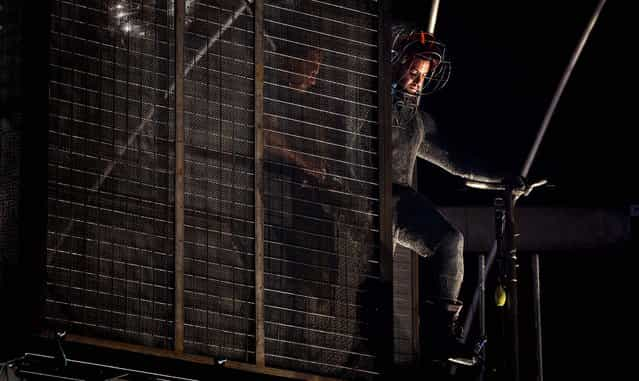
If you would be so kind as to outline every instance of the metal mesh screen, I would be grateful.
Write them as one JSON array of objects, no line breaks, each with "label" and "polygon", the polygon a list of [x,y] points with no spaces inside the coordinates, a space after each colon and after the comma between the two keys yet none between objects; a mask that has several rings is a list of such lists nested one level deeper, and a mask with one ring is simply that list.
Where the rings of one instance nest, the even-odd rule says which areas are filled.
[{"label": "metal mesh screen", "polygon": [[190,352],[249,362],[255,362],[255,345],[254,202],[254,96],[253,68],[254,22],[248,2],[232,0],[186,1],[185,70],[185,153],[186,157],[185,172],[185,349]]},{"label": "metal mesh screen", "polygon": [[[167,348],[174,347],[175,157],[175,53],[173,0],[53,0],[51,14],[49,164],[46,318],[52,325],[86,335]],[[265,350],[267,366],[345,378],[369,378],[377,375],[375,313],[382,301],[374,291],[380,286],[379,236],[378,99],[378,4],[369,0],[267,0],[265,4],[264,152]],[[251,363],[256,362],[255,249],[255,88],[254,47],[255,35],[252,2],[233,0],[187,0],[184,42],[184,124],[185,135],[184,214],[184,351]]]},{"label": "metal mesh screen", "polygon": [[379,277],[378,222],[377,91],[377,3],[372,1],[288,1],[266,0],[265,5],[265,295],[266,364],[271,366],[345,378],[365,378],[375,375],[373,331],[369,320],[377,302],[371,293]]},{"label": "metal mesh screen", "polygon": [[172,103],[173,63],[172,4],[165,0],[102,1],[94,0],[56,0],[51,3],[49,164],[48,185],[47,291],[46,318],[55,327],[62,327],[75,333],[159,347],[172,347],[173,293],[173,160]]},{"label": "metal mesh screen", "polygon": [[416,290],[414,285],[416,282],[415,268],[418,264],[415,253],[398,245],[395,249],[393,256],[393,342],[394,363],[400,366],[409,366],[414,365],[418,358],[419,331],[417,326],[419,318],[416,312],[418,308]]},{"label": "metal mesh screen", "polygon": [[22,116],[19,110],[19,104],[23,95],[21,87],[21,73],[22,56],[21,47],[23,36],[20,28],[22,24],[22,9],[14,2],[3,0],[0,3],[0,296],[8,294],[11,273],[15,272],[19,249],[18,232],[20,169],[20,154],[22,138]]}]

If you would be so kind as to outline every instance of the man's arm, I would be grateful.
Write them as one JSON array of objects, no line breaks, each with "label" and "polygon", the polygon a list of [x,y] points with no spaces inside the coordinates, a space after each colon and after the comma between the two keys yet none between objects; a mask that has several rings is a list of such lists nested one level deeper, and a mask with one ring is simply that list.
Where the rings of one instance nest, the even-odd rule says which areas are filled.
[{"label": "man's arm", "polygon": [[265,146],[270,147],[273,154],[281,160],[289,163],[294,164],[304,170],[306,173],[320,181],[324,179],[326,171],[326,164],[322,159],[317,163],[312,163],[304,158],[303,156],[289,149],[288,144],[282,136],[270,130],[266,129],[264,131],[264,136]]},{"label": "man's arm", "polygon": [[421,112],[416,116],[421,119],[424,131],[424,138],[418,149],[417,156],[432,163],[442,168],[452,174],[463,178],[467,180],[490,183],[500,183],[505,179],[505,174],[498,171],[486,171],[485,165],[482,161],[463,152],[451,150],[443,139],[439,135],[434,121],[428,114]]}]

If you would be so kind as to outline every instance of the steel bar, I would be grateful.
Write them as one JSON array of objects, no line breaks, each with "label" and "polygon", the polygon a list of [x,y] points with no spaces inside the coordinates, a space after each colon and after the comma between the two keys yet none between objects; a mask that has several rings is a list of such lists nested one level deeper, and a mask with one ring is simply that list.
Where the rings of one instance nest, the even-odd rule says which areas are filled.
[{"label": "steel bar", "polygon": [[532,265],[533,285],[533,295],[534,301],[533,305],[534,317],[534,322],[536,337],[536,350],[537,372],[537,381],[543,381],[543,357],[542,334],[541,303],[540,264],[540,255],[536,253],[531,256]]},{"label": "steel bar", "polygon": [[440,1],[438,0],[432,0],[432,4],[430,13],[428,26],[426,31],[432,35],[436,34],[435,33],[435,30],[438,13],[439,9],[439,5]]},{"label": "steel bar", "polygon": [[511,341],[511,347],[509,352],[512,380],[516,381],[520,381],[520,348],[519,325],[519,306],[518,269],[519,267],[517,253],[517,235],[514,211],[515,207],[515,197],[510,190],[506,190],[504,197],[504,209],[505,213],[504,228],[504,242],[503,253],[507,268],[505,272],[506,277],[507,301],[506,303],[508,328]]},{"label": "steel bar", "polygon": [[98,339],[76,335],[68,334],[64,340],[89,345],[126,351],[156,356],[181,360],[208,365],[222,365],[227,368],[274,376],[301,380],[328,381],[337,381],[339,380],[327,377],[323,377],[306,373],[275,368],[267,367],[261,367],[251,364],[233,361],[224,361],[220,364],[219,360],[208,356],[193,355],[187,354],[178,354],[173,351],[126,343],[115,341]]}]

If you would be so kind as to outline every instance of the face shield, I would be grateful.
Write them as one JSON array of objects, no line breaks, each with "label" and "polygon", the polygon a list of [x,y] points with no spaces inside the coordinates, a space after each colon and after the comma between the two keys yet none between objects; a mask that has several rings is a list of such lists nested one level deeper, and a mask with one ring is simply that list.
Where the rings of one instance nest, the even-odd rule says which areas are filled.
[{"label": "face shield", "polygon": [[447,84],[450,74],[451,65],[446,56],[446,48],[444,44],[435,40],[431,35],[424,32],[410,31],[400,31],[395,35],[391,57],[393,76],[392,89],[394,101],[407,107],[418,108],[421,95],[431,94],[441,89]]}]

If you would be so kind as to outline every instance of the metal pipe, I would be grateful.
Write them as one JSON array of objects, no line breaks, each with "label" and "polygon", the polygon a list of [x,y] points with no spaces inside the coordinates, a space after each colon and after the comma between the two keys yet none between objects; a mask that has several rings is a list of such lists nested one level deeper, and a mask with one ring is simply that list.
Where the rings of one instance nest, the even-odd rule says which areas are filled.
[{"label": "metal pipe", "polygon": [[439,4],[440,0],[432,0],[432,4],[430,13],[428,27],[426,31],[432,35],[436,34],[435,33],[435,28],[438,14]]},{"label": "metal pipe", "polygon": [[504,236],[504,243],[503,252],[506,268],[505,272],[507,284],[505,285],[507,289],[507,303],[506,303],[508,327],[511,341],[511,351],[510,355],[511,363],[512,380],[516,381],[520,381],[520,351],[519,324],[518,279],[518,262],[516,242],[517,235],[514,212],[515,204],[515,197],[509,189],[504,196],[505,205]]},{"label": "metal pipe", "polygon": [[481,253],[478,257],[479,261],[478,271],[479,289],[479,325],[480,337],[482,338],[486,337],[486,320],[485,311],[486,296],[485,292],[486,274],[486,255]]},{"label": "metal pipe", "polygon": [[533,145],[529,153],[526,161],[521,173],[523,177],[527,176],[535,158],[538,150],[553,114],[566,85],[570,77],[578,59],[597,20],[606,0],[600,0],[597,7],[581,37],[581,38],[565,70],[553,97],[550,105],[545,115]]},{"label": "metal pipe", "polygon": [[[566,84],[592,30],[598,18],[602,8],[607,0],[600,0],[600,1],[587,26],[574,52],[555,93],[548,110],[544,118],[540,129],[521,172],[522,176],[526,177],[529,172],[552,115]],[[475,317],[479,296],[479,289],[476,288],[471,305],[464,324],[464,329],[469,329]],[[496,252],[496,242],[494,242],[488,257],[487,268],[489,272],[495,258]]]},{"label": "metal pipe", "polygon": [[[479,257],[478,269],[479,275],[479,322],[480,340],[486,340],[487,336],[486,321],[486,295],[485,291],[486,281],[486,254],[480,254]],[[484,379],[486,356],[486,349],[484,346],[479,354],[481,363],[479,373],[478,381],[483,381]]]},{"label": "metal pipe", "polygon": [[[162,373],[152,372],[110,365],[78,360],[68,359],[69,364],[73,364],[97,367],[142,375],[186,381],[195,381],[195,379],[174,376]],[[26,353],[23,359],[27,359],[30,357],[34,357],[41,358],[49,360],[55,360],[57,357],[48,355],[36,353]]]},{"label": "metal pipe", "polygon": [[534,319],[536,334],[536,349],[537,371],[537,381],[543,381],[543,362],[542,331],[541,308],[540,274],[540,269],[539,254],[535,253],[532,257],[533,292],[534,304],[533,303],[534,313]]},{"label": "metal pipe", "polygon": [[70,381],[85,381],[85,379],[79,378],[74,378],[56,375],[53,374],[40,372],[24,370],[19,370],[18,374],[20,375],[35,376],[34,378],[42,377],[45,379],[59,380]]}]

